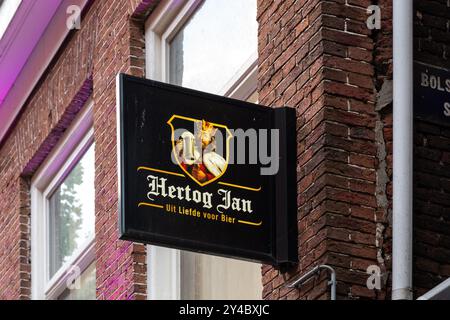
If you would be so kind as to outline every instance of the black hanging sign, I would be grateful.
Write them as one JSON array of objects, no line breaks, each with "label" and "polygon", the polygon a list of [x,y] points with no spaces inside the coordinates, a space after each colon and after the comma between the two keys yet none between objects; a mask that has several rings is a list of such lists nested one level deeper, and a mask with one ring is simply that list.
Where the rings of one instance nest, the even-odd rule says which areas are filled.
[{"label": "black hanging sign", "polygon": [[273,109],[249,103],[121,74],[118,78],[118,133],[120,220],[121,239],[278,265],[297,262],[296,178],[296,132],[295,111],[290,108]]},{"label": "black hanging sign", "polygon": [[426,120],[446,124],[450,124],[450,71],[440,68],[422,64],[417,62],[414,66],[414,72],[415,76],[414,85],[414,109],[416,117]]}]

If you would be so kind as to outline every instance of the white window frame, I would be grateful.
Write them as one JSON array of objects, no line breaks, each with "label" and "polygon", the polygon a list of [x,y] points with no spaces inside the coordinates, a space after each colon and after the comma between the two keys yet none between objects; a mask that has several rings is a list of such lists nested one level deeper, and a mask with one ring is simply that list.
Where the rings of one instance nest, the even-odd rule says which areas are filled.
[{"label": "white window frame", "polygon": [[[158,6],[147,20],[145,28],[146,58],[146,78],[164,82],[169,82],[169,44],[178,32],[193,15],[204,0],[162,0]],[[181,299],[181,290],[180,251],[149,245],[147,249],[147,264],[149,272],[147,279],[148,299],[156,299],[177,300]],[[219,95],[243,100],[247,100],[257,89],[257,75],[258,53],[256,50],[223,88],[219,91]]]},{"label": "white window frame", "polygon": [[450,277],[417,299],[418,300],[449,300],[450,298]]},{"label": "white window frame", "polygon": [[[62,137],[60,141],[34,176],[31,183],[31,228],[32,300],[57,299],[74,279],[75,276],[80,276],[95,260],[95,237],[87,241],[83,246],[74,253],[73,258],[62,266],[53,276],[49,279],[49,228],[48,224],[49,220],[48,198],[70,172],[94,142],[92,112],[93,106],[92,102],[88,102],[81,113],[77,116],[73,124]],[[79,275],[74,267],[78,267]]]}]

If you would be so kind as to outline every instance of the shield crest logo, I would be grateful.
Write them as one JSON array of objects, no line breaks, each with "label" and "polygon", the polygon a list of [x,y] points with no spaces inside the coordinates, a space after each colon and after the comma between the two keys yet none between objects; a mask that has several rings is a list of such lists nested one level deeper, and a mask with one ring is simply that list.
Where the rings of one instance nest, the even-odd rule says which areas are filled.
[{"label": "shield crest logo", "polygon": [[173,115],[167,123],[171,127],[172,133],[172,161],[177,164],[185,174],[201,186],[205,186],[219,179],[226,171],[229,161],[229,142],[233,135],[225,125],[213,123],[203,119],[201,120],[177,115]]}]

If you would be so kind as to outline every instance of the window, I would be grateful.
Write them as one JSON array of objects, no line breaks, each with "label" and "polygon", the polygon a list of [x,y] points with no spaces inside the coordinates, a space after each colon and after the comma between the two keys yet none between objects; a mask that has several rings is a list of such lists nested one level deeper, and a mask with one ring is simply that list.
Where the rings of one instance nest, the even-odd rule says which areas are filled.
[{"label": "window", "polygon": [[75,122],[73,127],[64,135],[61,142],[36,174],[32,181],[31,193],[32,199],[32,295],[33,299],[95,299],[96,295],[94,252],[95,226],[95,196],[94,183],[95,163],[93,137],[91,117],[91,106],[90,104]]},{"label": "window", "polygon": [[168,36],[168,81],[174,84],[209,92],[226,94],[227,85],[248,61],[254,62],[255,58],[254,52],[257,47],[256,2],[251,0],[235,1],[216,0],[199,2],[195,12],[181,28],[173,34],[173,38]]},{"label": "window", "polygon": [[[149,78],[208,92],[254,102],[258,101],[257,86],[257,41],[258,27],[256,19],[256,0],[187,0],[183,1],[167,0],[161,3],[149,19],[146,26],[147,74]],[[150,246],[148,252],[149,282],[149,299],[260,299],[262,294],[261,272],[259,264]]]}]

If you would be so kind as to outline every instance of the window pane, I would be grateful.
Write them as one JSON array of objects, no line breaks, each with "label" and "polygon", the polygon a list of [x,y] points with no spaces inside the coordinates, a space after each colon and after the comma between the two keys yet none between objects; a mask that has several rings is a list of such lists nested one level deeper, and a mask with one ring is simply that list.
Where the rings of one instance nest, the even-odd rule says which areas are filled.
[{"label": "window pane", "polygon": [[95,218],[94,165],[94,148],[92,145],[68,175],[63,182],[49,198],[49,245],[50,261],[49,274],[50,278],[67,262],[94,237]]},{"label": "window pane", "polygon": [[258,27],[256,19],[256,0],[206,0],[184,27],[174,38],[170,45],[170,52],[169,81],[174,84],[213,93],[221,93],[227,84],[243,67],[257,50],[257,33]]},{"label": "window pane", "polygon": [[262,299],[262,277],[260,264],[208,255],[182,251],[180,260],[181,278],[181,299],[190,300],[206,300],[210,299],[219,300],[255,300]]},{"label": "window pane", "polygon": [[96,300],[96,271],[95,264],[92,264],[82,273],[79,279],[79,288],[75,288],[71,290],[67,289],[61,294],[58,300]]},{"label": "window pane", "polygon": [[250,95],[250,97],[246,100],[249,102],[253,103],[258,104],[259,100],[259,94],[256,90],[254,93]]}]

